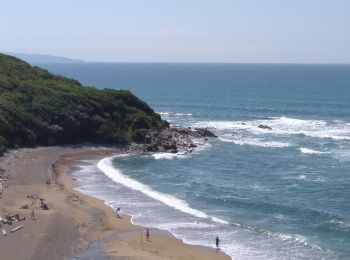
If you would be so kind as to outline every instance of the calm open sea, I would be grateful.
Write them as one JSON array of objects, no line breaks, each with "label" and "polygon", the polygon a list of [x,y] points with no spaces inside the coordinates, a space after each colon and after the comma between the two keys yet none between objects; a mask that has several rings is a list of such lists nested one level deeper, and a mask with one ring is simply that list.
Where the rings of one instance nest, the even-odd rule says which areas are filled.
[{"label": "calm open sea", "polygon": [[[208,127],[220,137],[200,147],[194,154],[155,154],[140,156],[131,155],[105,159],[99,162],[82,162],[80,170],[74,173],[80,190],[105,200],[110,206],[122,208],[123,212],[132,215],[134,223],[167,230],[188,243],[213,246],[217,234],[221,239],[221,249],[236,259],[350,259],[350,65],[289,65],[189,64],[88,63],[84,64],[39,64],[52,72],[75,78],[87,85],[120,89],[128,89],[147,102],[170,123],[194,127]],[[267,126],[272,129],[262,129],[259,125]]]}]

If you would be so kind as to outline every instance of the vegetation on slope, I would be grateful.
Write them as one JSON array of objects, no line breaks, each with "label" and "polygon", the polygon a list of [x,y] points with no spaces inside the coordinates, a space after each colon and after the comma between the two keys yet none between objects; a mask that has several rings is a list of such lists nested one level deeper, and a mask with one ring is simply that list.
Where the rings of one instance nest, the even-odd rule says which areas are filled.
[{"label": "vegetation on slope", "polygon": [[54,75],[45,70],[31,66],[23,61],[7,55],[0,54],[0,154],[8,148],[25,147],[32,147],[38,145],[49,145],[70,144],[86,142],[110,144],[125,144],[133,141],[142,142],[149,129],[159,128],[169,125],[145,103],[128,91],[107,89],[99,90],[95,88],[82,86],[78,81],[60,76]]}]

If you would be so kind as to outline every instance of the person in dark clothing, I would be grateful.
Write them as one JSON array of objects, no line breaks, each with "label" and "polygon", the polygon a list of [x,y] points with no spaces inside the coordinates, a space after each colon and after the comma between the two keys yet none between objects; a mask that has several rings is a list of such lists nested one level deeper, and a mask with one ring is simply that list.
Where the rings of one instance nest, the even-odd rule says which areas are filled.
[{"label": "person in dark clothing", "polygon": [[217,250],[216,251],[220,250],[219,249],[219,246],[220,240],[218,236],[217,236],[215,240],[215,242]]},{"label": "person in dark clothing", "polygon": [[151,241],[149,239],[150,234],[149,229],[148,227],[146,230],[146,235],[147,241]]},{"label": "person in dark clothing", "polygon": [[119,214],[118,213],[122,210],[118,207],[116,211],[115,211],[117,215],[118,218],[121,218]]}]

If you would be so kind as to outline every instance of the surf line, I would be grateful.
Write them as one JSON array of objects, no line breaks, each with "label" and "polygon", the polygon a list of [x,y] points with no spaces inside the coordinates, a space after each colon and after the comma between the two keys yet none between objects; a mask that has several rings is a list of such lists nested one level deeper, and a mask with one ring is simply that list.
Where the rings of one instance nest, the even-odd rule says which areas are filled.
[{"label": "surf line", "polygon": [[108,177],[115,182],[123,185],[133,190],[136,190],[141,192],[147,196],[159,201],[168,206],[176,209],[180,211],[202,219],[209,219],[215,222],[222,224],[229,224],[229,222],[225,220],[212,216],[207,215],[206,213],[196,209],[191,208],[186,201],[179,199],[174,196],[160,192],[154,190],[148,186],[137,181],[125,175],[119,170],[113,167],[112,160],[117,157],[109,157],[105,158],[98,162],[97,167]]}]

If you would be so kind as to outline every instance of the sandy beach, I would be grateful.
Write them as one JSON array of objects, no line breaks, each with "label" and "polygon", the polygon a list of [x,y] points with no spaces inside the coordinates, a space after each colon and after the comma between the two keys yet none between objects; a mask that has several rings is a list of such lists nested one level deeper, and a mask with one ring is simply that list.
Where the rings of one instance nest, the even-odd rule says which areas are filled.
[{"label": "sandy beach", "polygon": [[[7,235],[1,235],[0,242],[0,251],[1,259],[68,259],[72,258],[89,259],[231,259],[228,256],[212,248],[189,245],[175,238],[166,232],[151,230],[150,241],[146,241],[145,228],[131,224],[130,218],[124,214],[119,219],[113,210],[102,201],[85,195],[75,190],[69,172],[80,159],[97,159],[124,152],[120,149],[87,147],[48,147],[44,148],[11,150],[6,155],[0,158],[0,167],[5,170],[8,180],[3,182],[4,189],[0,197],[0,215],[3,219],[7,215],[19,214],[19,219],[26,218],[21,222],[13,221],[12,225],[2,224],[0,229],[5,231]],[[49,210],[41,209],[40,198],[48,206]],[[23,224],[21,229],[11,233],[11,230]],[[36,220],[32,220],[32,212]]]}]

